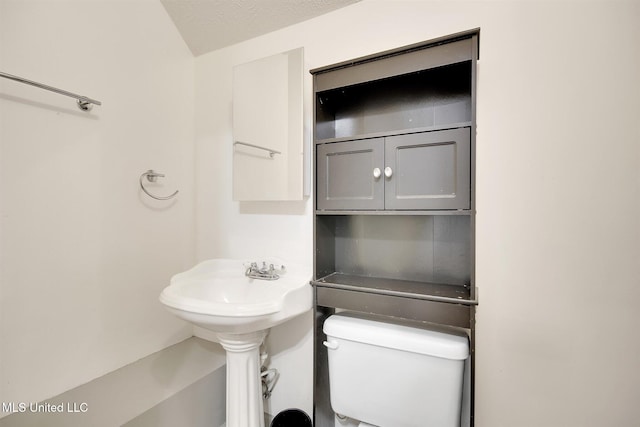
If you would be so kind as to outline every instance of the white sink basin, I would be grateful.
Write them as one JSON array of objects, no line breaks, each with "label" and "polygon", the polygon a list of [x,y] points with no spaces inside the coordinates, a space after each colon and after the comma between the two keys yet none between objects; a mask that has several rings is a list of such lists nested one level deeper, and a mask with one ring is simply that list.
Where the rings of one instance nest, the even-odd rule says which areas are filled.
[{"label": "white sink basin", "polygon": [[[250,263],[228,259],[213,259],[199,264],[185,272],[175,275],[160,296],[160,301],[173,313],[183,319],[215,332],[227,355],[227,374],[226,427],[264,427],[264,421],[259,348],[270,328],[310,310],[312,306],[311,274],[294,265],[286,265],[286,271],[276,280],[263,280],[244,276]],[[266,259],[267,264],[282,265],[280,261]]]},{"label": "white sink basin", "polygon": [[[286,265],[286,272],[277,280],[263,280],[246,277],[244,273],[247,267],[247,261],[227,259],[213,259],[201,263],[189,270],[173,276],[168,287],[163,290],[159,300],[173,313],[183,319],[215,332],[238,334],[254,332],[265,330],[290,319],[311,309],[312,301],[311,274],[294,265]],[[282,264],[277,260],[265,260],[278,265]]]}]

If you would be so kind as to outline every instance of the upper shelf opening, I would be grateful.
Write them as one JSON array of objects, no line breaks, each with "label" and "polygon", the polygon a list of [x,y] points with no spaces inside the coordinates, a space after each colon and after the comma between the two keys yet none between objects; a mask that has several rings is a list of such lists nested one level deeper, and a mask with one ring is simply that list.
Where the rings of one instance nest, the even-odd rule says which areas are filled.
[{"label": "upper shelf opening", "polygon": [[316,141],[340,138],[347,138],[384,132],[403,132],[407,130],[451,125],[470,122],[472,117],[471,104],[471,60],[458,63],[349,86],[336,88],[316,93]]}]

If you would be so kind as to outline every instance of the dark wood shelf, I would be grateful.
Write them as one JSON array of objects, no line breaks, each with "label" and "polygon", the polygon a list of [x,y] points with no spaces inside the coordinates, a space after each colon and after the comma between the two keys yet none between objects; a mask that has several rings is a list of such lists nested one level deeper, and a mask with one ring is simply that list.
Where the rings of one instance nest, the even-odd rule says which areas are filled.
[{"label": "dark wood shelf", "polygon": [[474,291],[472,296],[471,287],[467,284],[448,284],[394,279],[344,274],[336,272],[311,282],[315,286],[370,293],[391,296],[425,300],[467,305],[478,305]]},{"label": "dark wood shelf", "polygon": [[316,215],[365,215],[396,216],[402,215],[425,216],[434,215],[455,216],[471,216],[474,212],[471,210],[315,210]]}]

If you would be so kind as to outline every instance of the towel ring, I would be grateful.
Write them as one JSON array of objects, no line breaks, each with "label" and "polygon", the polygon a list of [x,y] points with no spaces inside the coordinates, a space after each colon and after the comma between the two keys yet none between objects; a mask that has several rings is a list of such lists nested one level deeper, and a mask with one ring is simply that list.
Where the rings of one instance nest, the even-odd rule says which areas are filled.
[{"label": "towel ring", "polygon": [[150,182],[156,182],[158,177],[164,177],[164,174],[158,173],[153,170],[149,170],[141,174],[139,181],[141,189],[149,196],[154,199],[159,200],[168,200],[174,198],[178,194],[179,190],[176,190],[173,194],[166,196],[157,196],[150,193],[146,189],[143,184],[143,178],[145,177]]}]

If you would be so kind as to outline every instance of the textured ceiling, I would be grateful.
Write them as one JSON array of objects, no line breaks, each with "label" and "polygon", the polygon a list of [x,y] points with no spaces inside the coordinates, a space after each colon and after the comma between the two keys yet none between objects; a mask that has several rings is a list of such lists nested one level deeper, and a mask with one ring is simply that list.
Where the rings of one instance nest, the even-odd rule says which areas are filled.
[{"label": "textured ceiling", "polygon": [[164,6],[187,44],[195,56],[262,35],[315,17],[360,1],[361,0],[160,0]]}]

